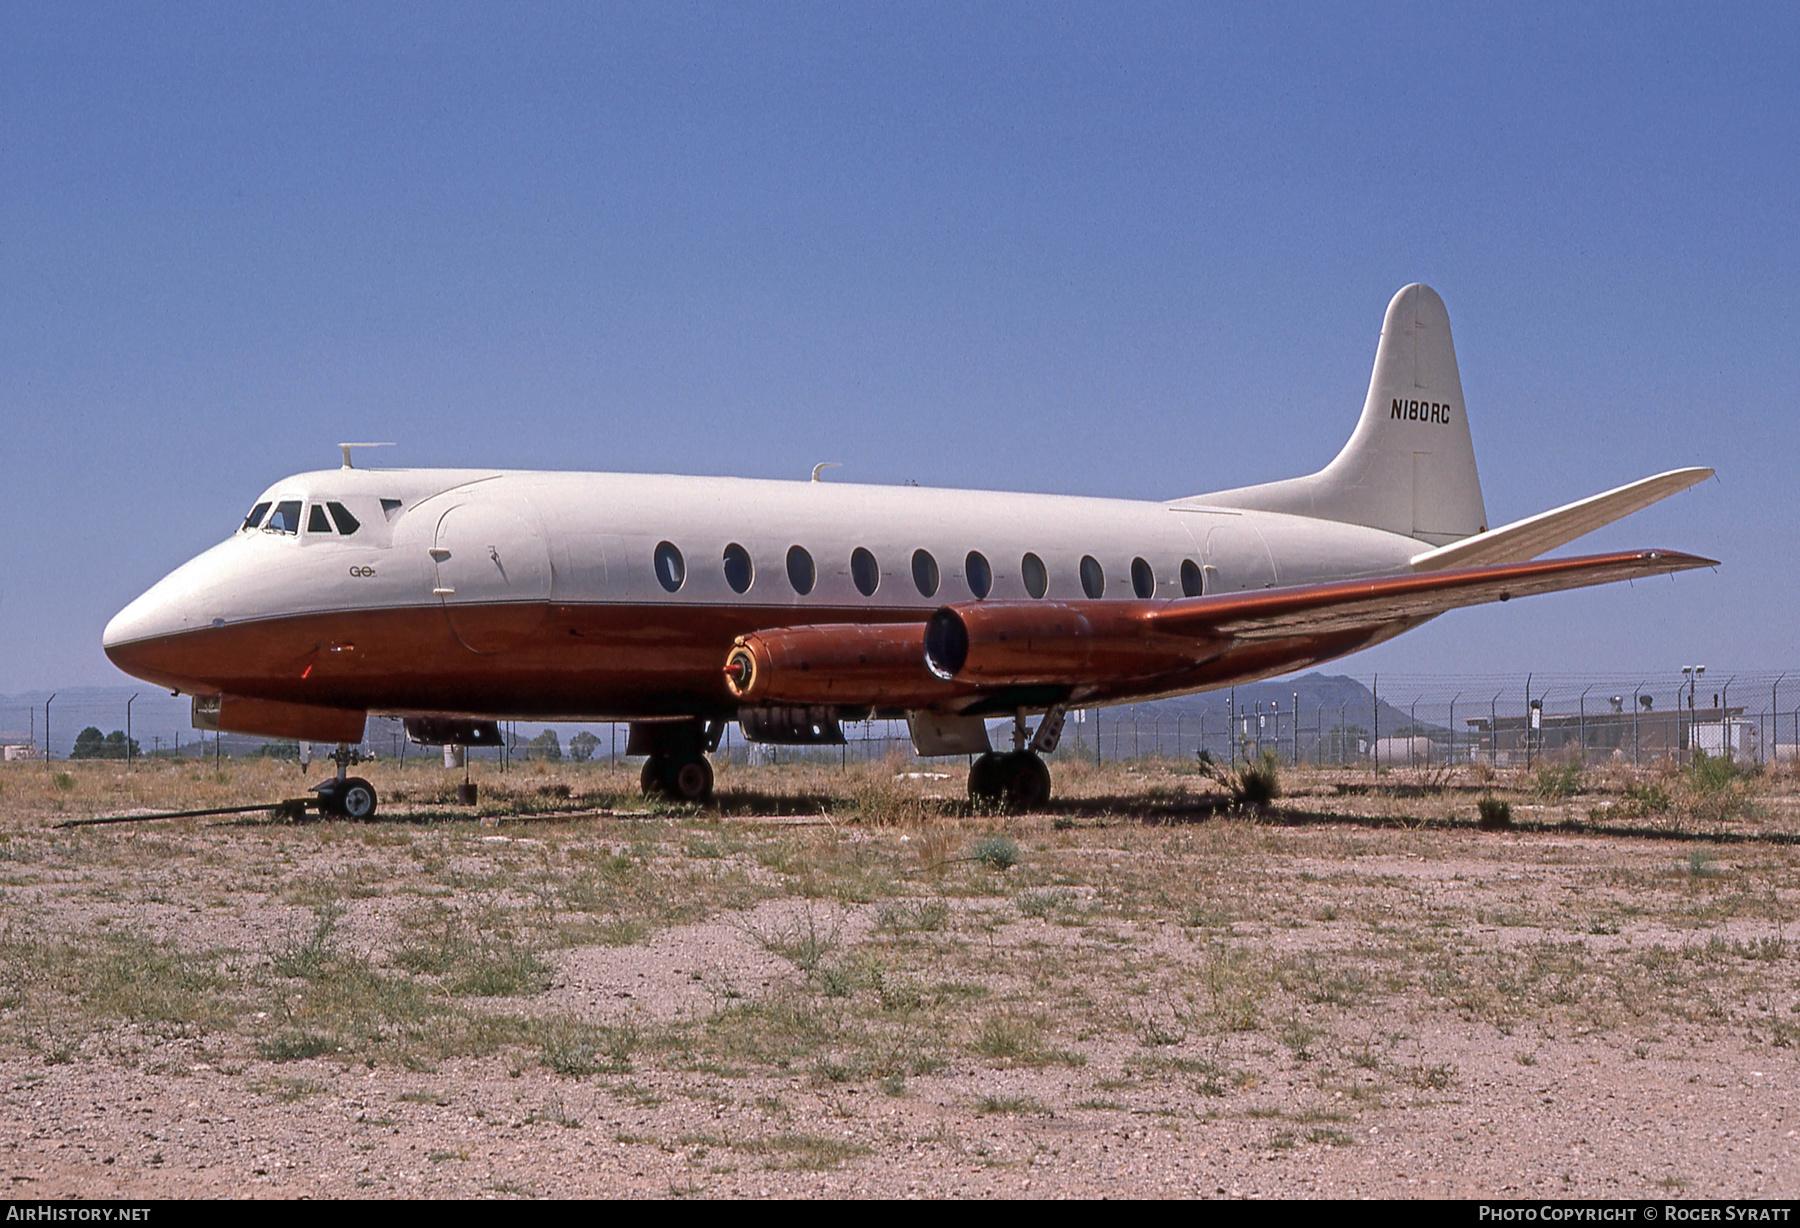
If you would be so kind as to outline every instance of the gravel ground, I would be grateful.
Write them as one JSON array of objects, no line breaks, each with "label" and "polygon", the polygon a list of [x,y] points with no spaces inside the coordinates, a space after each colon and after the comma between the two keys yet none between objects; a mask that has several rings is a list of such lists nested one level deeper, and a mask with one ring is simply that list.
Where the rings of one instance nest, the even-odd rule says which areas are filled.
[{"label": "gravel ground", "polygon": [[[1800,1192],[1800,954],[1792,936],[1800,830],[1791,780],[1739,780],[1723,803],[1675,774],[1588,773],[1572,797],[1539,797],[1530,778],[1367,781],[1325,773],[1290,777],[1284,806],[1255,818],[1211,813],[1208,782],[1177,767],[1057,775],[1065,800],[1047,815],[984,819],[879,765],[814,779],[801,770],[721,771],[723,812],[645,812],[608,773],[562,769],[489,782],[486,823],[446,813],[429,774],[380,776],[388,817],[369,826],[183,822],[57,831],[51,821],[130,805],[195,805],[287,787],[268,767],[152,769],[135,776],[92,764],[54,785],[40,767],[0,774],[0,1169],[18,1197],[763,1195],[1793,1197]],[[1512,831],[1477,831],[1472,799],[1488,789],[1515,802]],[[520,814],[548,800],[591,809],[544,820]]]}]

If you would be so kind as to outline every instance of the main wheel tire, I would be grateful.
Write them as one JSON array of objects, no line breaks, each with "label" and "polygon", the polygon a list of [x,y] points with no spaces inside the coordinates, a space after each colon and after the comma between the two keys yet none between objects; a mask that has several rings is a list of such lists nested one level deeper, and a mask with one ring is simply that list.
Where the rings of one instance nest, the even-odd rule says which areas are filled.
[{"label": "main wheel tire", "polygon": [[675,761],[665,776],[668,794],[676,800],[692,803],[703,803],[711,798],[714,784],[714,776],[709,762],[703,757]]},{"label": "main wheel tire", "polygon": [[338,813],[351,820],[366,821],[374,818],[378,805],[378,796],[374,787],[366,779],[353,777],[345,780],[337,791],[335,800]]},{"label": "main wheel tire", "polygon": [[984,804],[998,804],[1005,794],[1005,782],[1002,771],[1002,757],[992,752],[986,752],[979,756],[971,766],[968,781],[968,792],[972,801]]},{"label": "main wheel tire", "polygon": [[644,795],[653,797],[662,795],[665,791],[664,772],[666,761],[656,756],[652,756],[644,762],[640,774],[640,788]]},{"label": "main wheel tire", "polygon": [[1051,794],[1051,778],[1046,764],[1037,754],[1027,751],[1009,755],[1005,793],[1005,806],[1011,812],[1026,812],[1039,809],[1047,803]]}]

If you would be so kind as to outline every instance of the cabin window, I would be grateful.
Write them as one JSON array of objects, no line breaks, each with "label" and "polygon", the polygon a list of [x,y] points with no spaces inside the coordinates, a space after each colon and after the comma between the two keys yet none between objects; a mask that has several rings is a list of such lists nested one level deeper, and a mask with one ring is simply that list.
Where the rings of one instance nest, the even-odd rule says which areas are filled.
[{"label": "cabin window", "polygon": [[734,591],[741,594],[748,590],[753,580],[754,572],[752,561],[748,551],[740,544],[732,543],[726,546],[723,555],[723,570],[728,583]]},{"label": "cabin window", "polygon": [[1047,572],[1043,561],[1034,553],[1026,553],[1021,560],[1021,576],[1028,594],[1034,598],[1042,598],[1047,591]]},{"label": "cabin window", "polygon": [[796,593],[802,596],[808,595],[814,587],[816,576],[815,565],[809,553],[802,546],[794,545],[788,551],[786,559],[786,569],[790,583]]},{"label": "cabin window", "polygon": [[307,530],[309,534],[317,533],[328,534],[333,532],[325,507],[321,504],[312,504],[309,510]]},{"label": "cabin window", "polygon": [[1131,567],[1133,590],[1138,598],[1149,599],[1155,595],[1155,579],[1152,567],[1145,559],[1138,557],[1133,560]]},{"label": "cabin window", "polygon": [[939,569],[932,555],[924,549],[915,550],[912,560],[912,571],[915,584],[922,597],[929,598],[934,596],[939,586],[940,580]]},{"label": "cabin window", "polygon": [[391,522],[395,516],[401,509],[404,502],[399,499],[383,498],[379,501],[385,519]]},{"label": "cabin window", "polygon": [[263,527],[265,531],[293,534],[298,534],[302,503],[296,500],[279,502]]},{"label": "cabin window", "polygon": [[1098,599],[1103,596],[1105,585],[1104,573],[1100,564],[1091,556],[1083,556],[1080,565],[1080,573],[1083,590],[1090,599]]},{"label": "cabin window", "polygon": [[983,554],[971,550],[965,561],[965,577],[971,593],[978,599],[984,599],[991,590],[993,577],[991,567]]},{"label": "cabin window", "polygon": [[873,554],[865,548],[859,547],[852,554],[850,562],[853,581],[859,592],[866,597],[873,595],[879,586],[880,574],[877,562]]},{"label": "cabin window", "polygon": [[326,505],[340,534],[347,536],[354,534],[360,528],[360,522],[347,510],[343,504],[336,502],[330,502]]},{"label": "cabin window", "polygon": [[246,517],[241,527],[241,531],[247,531],[255,528],[259,525],[271,506],[268,501],[256,504]]},{"label": "cabin window", "polygon": [[664,541],[657,546],[654,553],[654,569],[658,581],[667,592],[674,593],[680,589],[685,579],[685,563],[680,550],[670,542]]},{"label": "cabin window", "polygon": [[1197,564],[1191,560],[1183,560],[1180,571],[1182,591],[1185,596],[1192,597],[1203,595],[1203,578],[1201,570]]}]

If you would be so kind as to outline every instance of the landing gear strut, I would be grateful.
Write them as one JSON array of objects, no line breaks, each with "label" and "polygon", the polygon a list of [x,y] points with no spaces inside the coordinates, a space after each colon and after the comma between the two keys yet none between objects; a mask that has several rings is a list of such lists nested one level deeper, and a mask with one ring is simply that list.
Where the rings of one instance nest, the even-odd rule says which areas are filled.
[{"label": "landing gear strut", "polygon": [[355,749],[346,744],[339,744],[332,757],[337,766],[336,776],[313,787],[313,791],[319,795],[319,808],[322,813],[360,821],[373,819],[378,805],[378,796],[374,787],[365,778],[348,776],[348,766],[361,760]]},{"label": "landing gear strut", "polygon": [[712,799],[714,775],[706,754],[717,747],[724,728],[724,721],[707,722],[689,721],[632,723],[626,753],[648,755],[639,778],[644,794],[689,803],[704,803]]},{"label": "landing gear strut", "polygon": [[1060,739],[1065,713],[1063,706],[1057,705],[1046,713],[1028,744],[1023,709],[1015,714],[1013,733],[1014,749],[1008,753],[988,752],[977,758],[970,771],[967,789],[972,800],[989,805],[997,805],[1011,812],[1024,812],[1039,808],[1048,802],[1051,794],[1051,774],[1039,754],[1054,750]]}]

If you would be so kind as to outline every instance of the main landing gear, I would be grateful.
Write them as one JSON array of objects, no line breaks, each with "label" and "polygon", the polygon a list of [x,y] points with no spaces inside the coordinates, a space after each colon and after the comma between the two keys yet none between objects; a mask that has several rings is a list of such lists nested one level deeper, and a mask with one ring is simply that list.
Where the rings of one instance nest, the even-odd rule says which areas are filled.
[{"label": "main landing gear", "polygon": [[971,800],[1017,813],[1038,809],[1047,803],[1051,794],[1050,772],[1040,755],[1054,750],[1060,739],[1065,716],[1065,708],[1059,704],[1046,713],[1027,745],[1024,710],[1016,712],[1013,733],[1014,749],[1010,752],[987,752],[977,758],[971,768],[968,781],[968,790]]},{"label": "main landing gear", "polygon": [[348,776],[348,766],[360,761],[360,756],[347,744],[340,744],[332,756],[337,768],[336,776],[313,787],[321,813],[359,821],[373,819],[378,805],[378,796],[374,786],[364,778]]},{"label": "main landing gear", "polygon": [[627,753],[648,755],[639,776],[642,790],[647,796],[661,796],[676,801],[699,804],[712,800],[714,775],[706,753],[716,749],[724,729],[724,721],[705,723],[696,721],[633,722],[628,738]]}]

